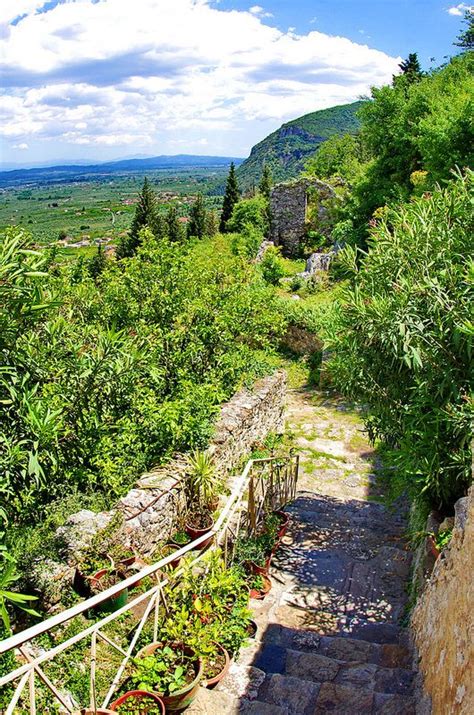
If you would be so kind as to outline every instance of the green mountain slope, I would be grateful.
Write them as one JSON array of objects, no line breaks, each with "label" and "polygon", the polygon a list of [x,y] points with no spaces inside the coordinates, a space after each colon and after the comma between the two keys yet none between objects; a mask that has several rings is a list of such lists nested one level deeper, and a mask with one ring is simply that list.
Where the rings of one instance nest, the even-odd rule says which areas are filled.
[{"label": "green mountain slope", "polygon": [[264,161],[270,165],[275,183],[296,177],[303,170],[305,162],[317,149],[320,144],[335,134],[356,133],[360,125],[356,113],[362,105],[362,100],[350,104],[337,106],[312,113],[286,123],[252,148],[250,156],[241,165],[237,171],[240,187],[246,189],[259,182]]}]

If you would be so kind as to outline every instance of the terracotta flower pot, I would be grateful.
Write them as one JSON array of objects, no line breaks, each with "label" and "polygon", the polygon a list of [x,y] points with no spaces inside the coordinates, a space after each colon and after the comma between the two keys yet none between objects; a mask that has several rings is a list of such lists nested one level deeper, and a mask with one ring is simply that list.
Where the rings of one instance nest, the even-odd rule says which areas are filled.
[{"label": "terracotta flower pot", "polygon": [[[129,708],[133,708],[135,703],[139,702],[146,705],[147,701],[149,701],[149,706],[160,707],[161,715],[165,715],[165,707],[163,702],[159,696],[154,693],[140,690],[133,690],[124,694],[111,704],[111,711],[116,712],[121,705],[128,703]],[[147,713],[146,709],[143,710],[143,715]]]},{"label": "terracotta flower pot", "polygon": [[[165,556],[169,556],[174,552],[178,551],[183,547],[179,545],[173,543],[165,544],[162,550],[163,555],[159,559],[167,557]],[[177,557],[171,561],[168,565],[172,570],[177,569],[181,561],[181,557]]]},{"label": "terracotta flower pot", "polygon": [[251,620],[248,625],[247,627],[248,637],[252,639],[256,637],[258,631],[258,627],[256,622],[253,620]]},{"label": "terracotta flower pot", "polygon": [[271,582],[268,576],[264,575],[260,575],[263,580],[264,584],[261,590],[253,588],[250,589],[250,598],[259,600],[263,600],[268,593],[271,589]]},{"label": "terracotta flower pot", "polygon": [[285,512],[281,510],[276,510],[272,513],[279,518],[280,522],[280,526],[277,533],[280,540],[284,536],[288,528],[290,521],[290,516]]},{"label": "terracotta flower pot", "polygon": [[[214,521],[211,516],[210,521],[210,526],[203,528],[199,528],[195,527],[192,523],[185,523],[185,529],[191,540],[193,541],[206,534],[210,532],[214,525]],[[203,550],[209,546],[213,542],[214,535],[211,535],[208,539],[201,543],[197,548],[199,550]]]},{"label": "terracotta flower pot", "polygon": [[215,676],[211,678],[207,679],[202,683],[206,688],[211,689],[215,687],[227,674],[229,670],[231,660],[228,651],[224,647],[219,644],[216,644],[219,651],[223,654],[225,658],[225,662],[223,667],[221,671]]},{"label": "terracotta flower pot", "polygon": [[248,569],[250,573],[255,574],[263,575],[267,575],[268,573],[271,562],[271,554],[266,560],[263,566],[258,565],[253,561],[245,561],[245,565]]},{"label": "terracotta flower pot", "polygon": [[[149,564],[139,557],[134,556],[123,560],[119,562],[119,565],[124,568],[125,571],[132,572],[137,572],[145,568]],[[140,579],[132,588],[137,588],[142,584]],[[126,575],[131,575],[130,573]]]},{"label": "terracotta flower pot", "polygon": [[95,709],[85,708],[79,711],[79,715],[115,715],[117,714],[113,711],[109,709],[99,708]]},{"label": "terracotta flower pot", "polygon": [[[165,707],[166,712],[173,712],[183,710],[189,706],[195,698],[199,688],[203,673],[203,664],[200,658],[196,657],[194,651],[189,647],[178,644],[170,644],[171,648],[181,647],[184,653],[190,657],[195,657],[194,667],[196,675],[193,681],[186,686],[182,690],[177,691],[170,695],[165,695],[162,693],[156,693],[161,699]],[[159,648],[163,647],[163,643],[151,643],[140,650],[137,654],[137,658],[152,655]]]}]

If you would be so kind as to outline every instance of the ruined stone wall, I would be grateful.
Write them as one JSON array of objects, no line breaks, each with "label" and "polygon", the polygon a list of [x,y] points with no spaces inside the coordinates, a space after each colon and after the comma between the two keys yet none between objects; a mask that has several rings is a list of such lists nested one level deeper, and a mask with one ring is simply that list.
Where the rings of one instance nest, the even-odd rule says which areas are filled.
[{"label": "ruined stone wall", "polygon": [[[90,544],[95,534],[106,526],[118,511],[124,515],[124,524],[118,538],[143,556],[149,554],[158,542],[169,537],[175,528],[176,518],[183,506],[183,496],[178,484],[187,464],[184,454],[177,456],[164,466],[142,476],[135,487],[126,494],[111,511],[98,513],[85,510],[72,515],[64,526],[57,531],[57,538],[64,555],[64,562],[58,563],[47,560],[38,563],[33,575],[35,587],[42,595],[43,607],[50,609],[59,602],[65,584],[71,581],[77,561],[82,553]],[[218,470],[225,479],[230,473],[251,450],[254,444],[262,440],[271,432],[281,433],[284,427],[283,418],[287,381],[285,371],[277,371],[272,375],[260,380],[250,389],[245,389],[235,394],[231,400],[222,406],[214,430],[214,434],[208,449]]]},{"label": "ruined stone wall", "polygon": [[326,199],[334,197],[334,191],[330,185],[318,180],[303,179],[279,184],[273,187],[270,198],[271,220],[270,239],[277,245],[282,246],[283,253],[288,256],[294,256],[298,251],[300,243],[305,234],[306,226],[306,214],[308,198],[308,193],[311,189],[312,200],[318,200],[318,215],[323,225],[326,214],[326,210],[323,203]]},{"label": "ruined stone wall", "polygon": [[[457,502],[453,536],[446,550],[438,557],[431,575],[413,613],[412,622],[414,641],[419,657],[419,669],[424,681],[424,693],[430,698],[433,715],[469,715],[474,712],[474,487],[470,488],[468,496]],[[418,713],[427,713],[426,702],[420,692]]]}]

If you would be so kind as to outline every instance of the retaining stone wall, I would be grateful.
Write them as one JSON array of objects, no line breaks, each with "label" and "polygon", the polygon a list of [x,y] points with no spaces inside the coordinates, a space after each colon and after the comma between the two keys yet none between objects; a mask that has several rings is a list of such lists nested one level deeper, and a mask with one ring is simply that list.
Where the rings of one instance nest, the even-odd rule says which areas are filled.
[{"label": "retaining stone wall", "polygon": [[[164,466],[142,476],[135,487],[119,501],[115,509],[109,512],[96,513],[84,510],[71,516],[65,525],[58,530],[57,538],[60,543],[67,563],[60,564],[49,560],[42,561],[37,567],[33,577],[36,587],[42,594],[43,605],[49,609],[60,601],[63,587],[72,577],[78,557],[90,544],[95,534],[110,522],[118,510],[123,513],[124,521],[119,537],[127,547],[132,547],[143,556],[151,553],[158,542],[169,537],[175,528],[176,518],[183,506],[179,482],[185,468],[186,460],[184,455],[178,455]],[[218,471],[226,478],[231,472],[251,450],[254,444],[262,440],[271,432],[281,433],[284,428],[284,407],[288,377],[284,371],[279,371],[260,380],[250,389],[245,389],[235,394],[231,400],[222,406],[208,451],[212,456]]]},{"label": "retaining stone wall", "polygon": [[453,536],[446,550],[438,557],[431,575],[413,613],[412,620],[413,636],[419,659],[418,667],[425,683],[420,688],[417,711],[420,715],[431,711],[435,715],[469,715],[474,712],[474,529],[474,487],[470,488],[468,496],[457,502]]}]

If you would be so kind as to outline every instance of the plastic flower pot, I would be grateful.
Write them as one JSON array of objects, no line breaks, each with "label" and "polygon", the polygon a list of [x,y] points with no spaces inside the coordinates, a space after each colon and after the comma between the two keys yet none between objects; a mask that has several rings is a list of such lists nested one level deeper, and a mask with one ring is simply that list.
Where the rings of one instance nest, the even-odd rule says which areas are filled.
[{"label": "plastic flower pot", "polygon": [[263,581],[263,586],[261,590],[254,588],[250,588],[250,599],[263,600],[268,593],[270,592],[271,588],[271,582],[268,576],[264,575],[260,575]]},{"label": "plastic flower pot", "polygon": [[272,513],[279,518],[280,522],[280,526],[277,533],[280,540],[284,536],[288,528],[290,522],[290,518],[288,514],[281,510],[276,510]]},{"label": "plastic flower pot", "polygon": [[[181,711],[188,707],[196,697],[203,674],[203,664],[201,659],[197,657],[194,651],[189,647],[174,643],[169,646],[175,650],[178,646],[189,657],[195,657],[194,665],[195,675],[195,679],[181,690],[177,691],[170,695],[166,695],[162,693],[157,693],[163,702],[166,712],[170,712]],[[137,654],[137,658],[151,655],[159,648],[163,647],[163,643],[151,643],[140,650]]]},{"label": "plastic flower pot", "polygon": [[215,687],[227,674],[229,670],[231,660],[228,651],[221,645],[216,643],[217,648],[220,653],[224,656],[225,661],[223,666],[219,673],[214,676],[215,677],[208,678],[202,683],[206,688],[211,689]]},{"label": "plastic flower pot", "polygon": [[[128,596],[128,589],[124,587],[118,594],[107,599],[93,608],[93,610],[102,613],[111,613],[118,610],[127,604]],[[96,586],[96,590],[104,577],[109,573],[109,569],[104,568],[95,573],[90,580],[92,587]]]},{"label": "plastic flower pot", "polygon": [[[206,534],[210,532],[214,525],[214,521],[211,516],[209,517],[210,524],[208,527],[202,528],[198,528],[191,523],[185,523],[185,529],[191,540],[193,541]],[[211,535],[209,538],[197,546],[197,550],[203,550],[209,546],[213,542],[214,535]]]},{"label": "plastic flower pot", "polygon": [[[153,707],[156,711],[157,706],[160,709],[161,715],[165,715],[165,707],[163,702],[157,694],[140,690],[133,690],[126,693],[113,702],[110,707],[113,712],[115,712],[123,705],[127,706],[130,709],[135,709],[144,715]],[[128,708],[124,708],[124,713]]]}]

